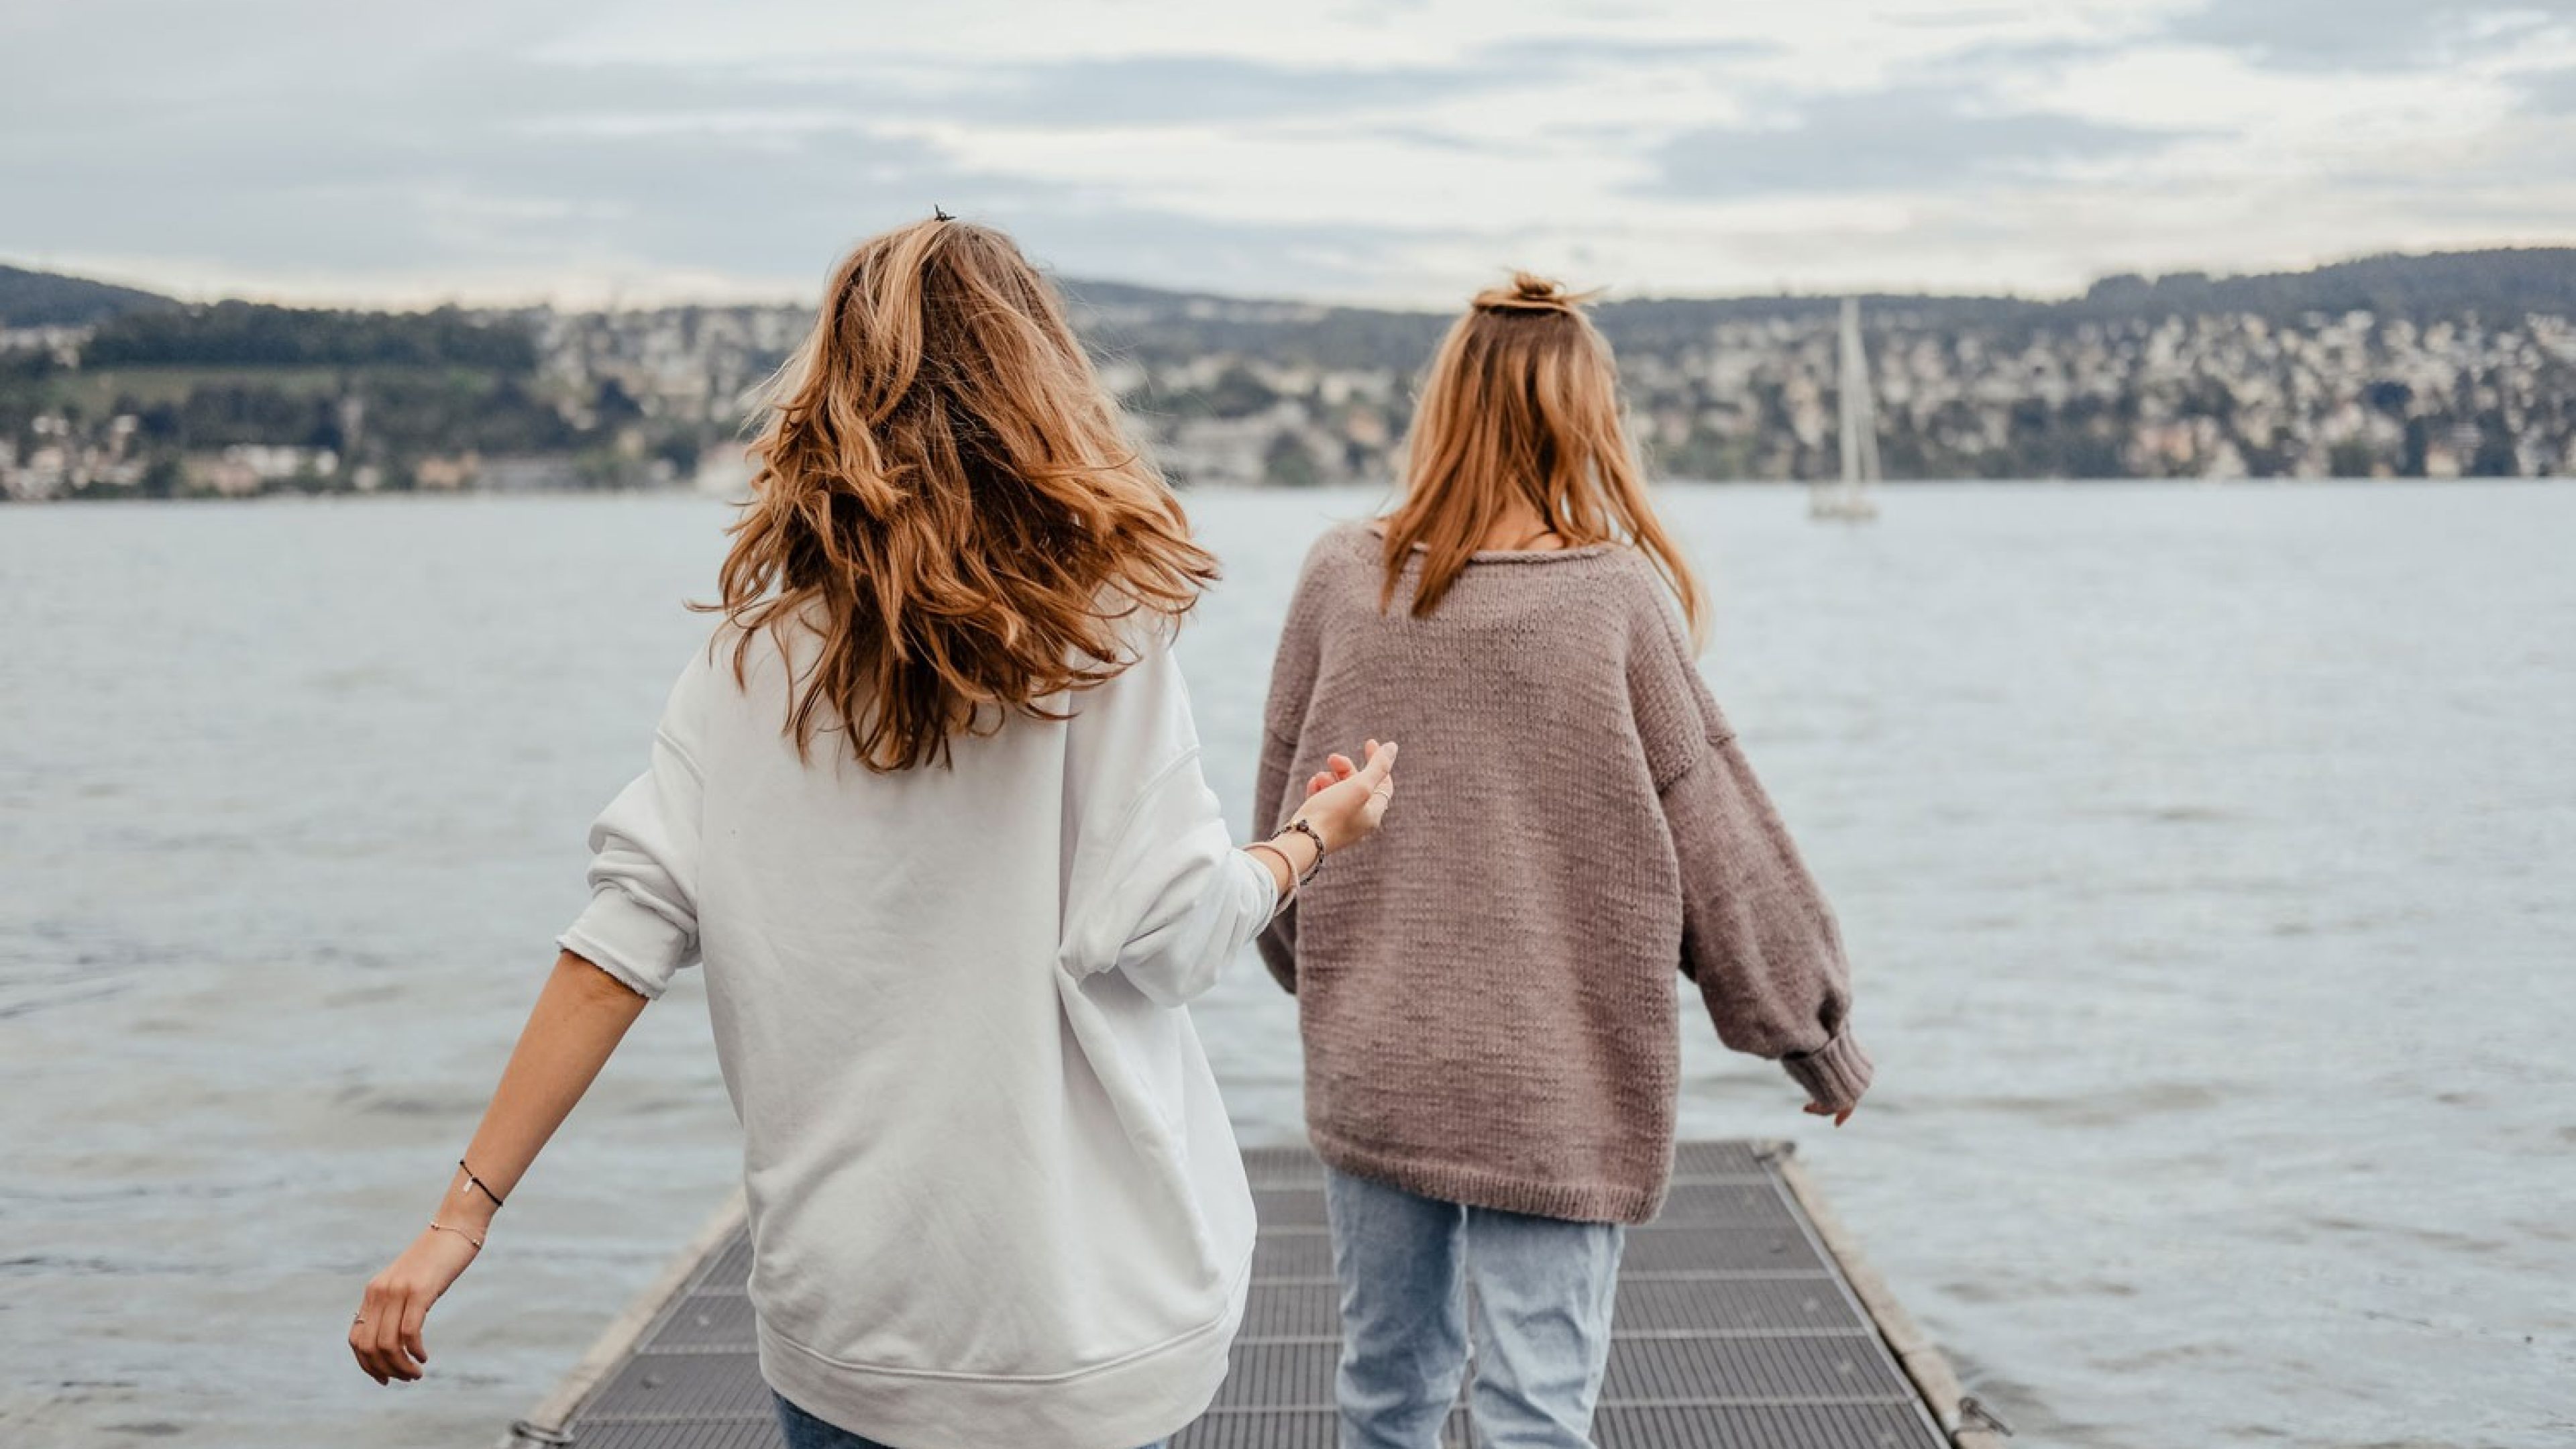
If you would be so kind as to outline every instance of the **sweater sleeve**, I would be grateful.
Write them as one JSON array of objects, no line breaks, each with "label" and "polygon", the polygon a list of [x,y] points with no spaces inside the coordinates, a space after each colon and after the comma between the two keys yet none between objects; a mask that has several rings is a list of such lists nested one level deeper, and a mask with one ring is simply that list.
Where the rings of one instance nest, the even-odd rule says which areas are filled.
[{"label": "sweater sleeve", "polygon": [[1646,644],[1632,666],[1639,717],[1679,865],[1683,910],[1682,973],[1697,986],[1722,1041],[1733,1050],[1779,1061],[1817,1106],[1838,1111],[1855,1105],[1870,1084],[1873,1064],[1849,1026],[1851,999],[1848,968],[1833,913],[1682,643],[1678,629],[1658,599],[1663,641]]},{"label": "sweater sleeve", "polygon": [[[1291,813],[1298,798],[1293,777],[1302,746],[1302,730],[1318,672],[1320,648],[1314,616],[1317,556],[1311,554],[1280,635],[1264,712],[1264,729],[1249,827],[1258,838]],[[1296,907],[1292,896],[1257,937],[1259,955],[1275,980],[1292,995],[1296,990]]]},{"label": "sweater sleeve", "polygon": [[688,748],[690,687],[696,663],[673,691],[654,736],[648,767],[611,801],[589,829],[591,903],[558,939],[559,947],[581,957],[649,1000],[663,994],[678,971],[696,963],[698,956],[696,893],[703,778]]},{"label": "sweater sleeve", "polygon": [[1080,700],[1069,735],[1068,814],[1074,845],[1060,957],[1065,970],[1078,977],[1115,968],[1157,1005],[1180,1006],[1204,993],[1268,918],[1277,894],[1268,869],[1236,847],[1216,797],[1203,778],[1199,745],[1181,676],[1164,639],[1146,640],[1136,663]]}]

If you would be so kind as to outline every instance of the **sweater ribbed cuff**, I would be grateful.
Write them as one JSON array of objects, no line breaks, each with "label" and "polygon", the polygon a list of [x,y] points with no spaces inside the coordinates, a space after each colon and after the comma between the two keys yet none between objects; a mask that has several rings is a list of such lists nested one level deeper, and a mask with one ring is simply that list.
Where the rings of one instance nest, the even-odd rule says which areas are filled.
[{"label": "sweater ribbed cuff", "polygon": [[556,941],[561,948],[579,956],[649,1000],[660,997],[695,944],[692,933],[610,885],[597,889],[588,908]]},{"label": "sweater ribbed cuff", "polygon": [[1815,1052],[1788,1055],[1781,1060],[1785,1070],[1808,1094],[1814,1105],[1837,1112],[1855,1107],[1871,1083],[1873,1062],[1854,1034],[1846,1029]]}]

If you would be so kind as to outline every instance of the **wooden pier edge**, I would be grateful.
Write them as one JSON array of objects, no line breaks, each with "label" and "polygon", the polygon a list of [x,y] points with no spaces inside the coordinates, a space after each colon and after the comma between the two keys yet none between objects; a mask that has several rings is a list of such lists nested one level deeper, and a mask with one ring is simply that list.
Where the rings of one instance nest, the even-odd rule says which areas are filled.
[{"label": "wooden pier edge", "polygon": [[1795,1142],[1779,1141],[1759,1145],[1807,1217],[1828,1257],[1840,1267],[1847,1283],[1944,1431],[1959,1449],[2004,1449],[2004,1438],[1990,1429],[1964,1424],[1960,1406],[1964,1393],[1950,1362],[1897,1299],[1862,1251],[1857,1238],[1831,1207],[1821,1189],[1796,1154]]},{"label": "wooden pier edge", "polygon": [[708,1258],[739,1230],[747,1217],[747,1199],[738,1186],[666,1265],[661,1273],[617,1314],[552,1392],[524,1418],[513,1422],[498,1442],[498,1449],[520,1449],[571,1444],[566,1427],[608,1375],[633,1351],[648,1330],[686,1289]]}]

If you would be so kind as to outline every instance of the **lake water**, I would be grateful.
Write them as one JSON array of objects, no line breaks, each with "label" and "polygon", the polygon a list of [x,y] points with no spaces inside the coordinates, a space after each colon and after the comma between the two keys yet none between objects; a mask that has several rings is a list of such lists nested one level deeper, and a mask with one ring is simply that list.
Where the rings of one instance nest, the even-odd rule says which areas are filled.
[{"label": "lake water", "polygon": [[[1692,1134],[1793,1136],[1896,1290],[2030,1444],[2560,1446],[2576,1438],[2576,550],[2576,488],[2545,486],[2082,487],[1900,488],[1871,527],[1811,525],[1791,491],[1668,489],[1665,506],[1713,581],[1721,615],[1708,671],[1842,914],[1882,1083],[1850,1128],[1820,1129],[1774,1070],[1726,1056],[1693,1020],[1683,1125]],[[475,1118],[582,887],[586,822],[639,764],[665,686],[704,625],[679,604],[710,589],[724,508],[671,497],[0,510],[0,1444],[470,1446],[527,1409],[726,1192],[737,1154],[694,978],[651,1012],[516,1197],[487,1254],[433,1318],[429,1382],[383,1391],[359,1376],[340,1341],[361,1280],[415,1231]],[[1192,513],[1230,569],[1183,644],[1216,785],[1241,810],[1272,635],[1305,540],[1365,496],[1198,495]],[[1293,1140],[1299,1115],[1292,1005],[1247,961],[1198,1013],[1248,1143]]]}]

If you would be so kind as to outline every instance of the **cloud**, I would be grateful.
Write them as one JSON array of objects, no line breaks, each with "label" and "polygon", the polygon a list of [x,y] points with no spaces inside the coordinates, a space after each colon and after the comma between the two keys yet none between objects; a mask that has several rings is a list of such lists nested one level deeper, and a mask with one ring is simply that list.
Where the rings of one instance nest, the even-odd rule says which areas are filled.
[{"label": "cloud", "polygon": [[2544,34],[2566,35],[2569,23],[2562,6],[2526,0],[2207,0],[2200,9],[2178,16],[2164,32],[2169,39],[2224,48],[2274,69],[2321,72],[2422,70],[2437,68],[2469,58],[2506,53]]},{"label": "cloud", "polygon": [[[570,68],[489,61],[373,77],[366,96],[302,97],[208,113],[190,125],[152,112],[0,137],[0,167],[15,215],[47,218],[45,251],[129,259],[151,246],[169,260],[163,284],[258,271],[283,295],[351,296],[392,281],[405,293],[492,295],[505,278],[540,277],[556,295],[652,294],[666,277],[703,291],[809,293],[849,241],[938,206],[1019,232],[1042,260],[1069,275],[1154,279],[1245,292],[1366,291],[1376,253],[1413,235],[1401,226],[1253,224],[1200,215],[1081,181],[974,164],[914,129],[925,113],[915,98],[842,75],[784,76],[730,65],[697,72],[625,64]],[[1223,103],[1201,94],[1158,103],[1186,116]],[[1022,93],[1032,124],[1062,76]],[[43,261],[15,237],[0,234],[0,250]]]},{"label": "cloud", "polygon": [[2182,139],[2186,133],[2108,124],[2055,112],[1981,109],[1975,96],[1925,85],[1823,97],[1792,106],[1787,126],[1705,128],[1674,137],[1658,148],[1650,193],[1724,199],[1790,194],[1845,194],[1897,191],[1917,192],[2041,174],[2075,163],[2149,154]]},{"label": "cloud", "polygon": [[[2059,0],[1904,0],[1725,8],[1629,0],[1608,18],[1549,0],[1444,0],[1312,10],[1290,21],[1209,6],[1178,28],[1118,0],[946,0],[940,7],[854,7],[832,0],[749,0],[719,9],[619,0],[443,0],[436,27],[344,0],[60,0],[0,8],[0,255],[205,292],[225,288],[330,299],[804,294],[850,238],[941,205],[1013,228],[1066,274],[1261,294],[1444,302],[1507,263],[1528,262],[1634,287],[1720,289],[1868,283],[2064,287],[2141,260],[2222,268],[2478,235],[2535,238],[2567,224],[2576,183],[2555,161],[2576,108],[2576,39],[2533,6],[2451,0]],[[2152,214],[2152,248],[2126,241],[2151,219],[2084,220],[2123,198]],[[2465,222],[2456,195],[2469,183],[2497,209]],[[2267,212],[2294,189],[2314,224]]]},{"label": "cloud", "polygon": [[2576,115],[2576,67],[2524,73],[2516,78],[2519,97],[2527,108],[2548,115]]},{"label": "cloud", "polygon": [[898,94],[913,113],[978,124],[1035,124],[1086,129],[1277,120],[1331,125],[1415,114],[1444,99],[1542,87],[1600,68],[1685,67],[1701,70],[1779,54],[1779,46],[1754,40],[1668,40],[1542,35],[1477,45],[1456,61],[1438,64],[1291,64],[1218,53],[1182,53],[1070,58],[1040,62],[903,56],[868,61],[847,80],[875,94]]},{"label": "cloud", "polygon": [[1561,73],[1570,68],[1586,65],[1682,64],[1700,66],[1773,58],[1786,52],[1777,41],[1754,38],[1687,39],[1668,37],[1617,37],[1554,32],[1489,43],[1474,50],[1471,59],[1477,63],[1504,67],[1526,74]]},{"label": "cloud", "polygon": [[1164,55],[1082,58],[1042,64],[1010,64],[953,69],[953,87],[912,97],[954,118],[1092,128],[1183,123],[1213,123],[1307,116],[1341,118],[1412,109],[1432,99],[1511,84],[1516,75],[1498,68],[1407,66],[1333,68],[1284,65],[1225,55]]}]

